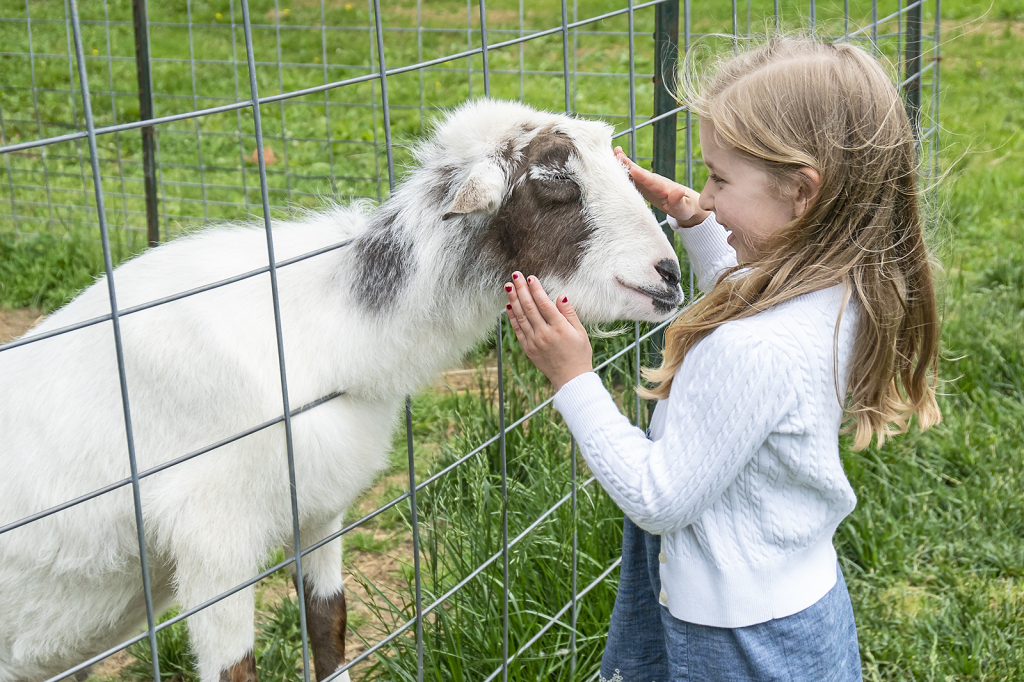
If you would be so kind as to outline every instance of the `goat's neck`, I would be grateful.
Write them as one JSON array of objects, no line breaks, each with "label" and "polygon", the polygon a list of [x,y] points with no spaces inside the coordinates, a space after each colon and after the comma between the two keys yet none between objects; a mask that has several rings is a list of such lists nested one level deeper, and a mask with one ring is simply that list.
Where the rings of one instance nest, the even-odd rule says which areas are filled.
[{"label": "goat's neck", "polygon": [[407,183],[393,198],[380,207],[368,223],[366,231],[356,243],[357,271],[364,280],[353,283],[355,295],[389,333],[379,336],[392,350],[417,363],[415,383],[423,383],[440,371],[455,364],[494,327],[504,307],[505,294],[500,286],[509,273],[499,273],[482,237],[487,227],[467,217],[456,224],[443,222],[438,205],[423,198],[423,189],[416,191],[415,183]]}]

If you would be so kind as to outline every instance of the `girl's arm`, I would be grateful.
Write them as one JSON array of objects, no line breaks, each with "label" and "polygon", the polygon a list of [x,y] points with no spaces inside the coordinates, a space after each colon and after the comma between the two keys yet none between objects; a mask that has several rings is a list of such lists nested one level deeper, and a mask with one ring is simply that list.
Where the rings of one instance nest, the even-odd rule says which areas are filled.
[{"label": "girl's arm", "polygon": [[653,443],[621,414],[597,375],[589,370],[589,342],[583,364],[577,325],[569,303],[559,297],[557,308],[547,297],[536,278],[525,283],[520,274],[509,293],[511,324],[528,355],[559,389],[554,401],[575,436],[592,471],[614,500],[638,526],[658,535],[691,525],[721,495],[788,412],[795,408],[796,400],[791,380],[795,370],[790,356],[764,339],[752,337],[746,330],[729,325],[721,327],[691,350],[674,382],[667,406],[661,438]]}]

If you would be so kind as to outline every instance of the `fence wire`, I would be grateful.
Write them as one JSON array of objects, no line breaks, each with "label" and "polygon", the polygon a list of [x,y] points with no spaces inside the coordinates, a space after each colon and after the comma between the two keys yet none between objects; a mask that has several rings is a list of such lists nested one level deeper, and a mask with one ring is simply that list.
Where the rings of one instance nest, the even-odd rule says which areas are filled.
[{"label": "fence wire", "polygon": [[[569,633],[563,673],[570,679],[597,678],[592,660],[584,670],[577,666],[578,642],[604,633],[577,631],[581,600],[601,585],[608,596],[618,559],[588,570],[588,583],[579,587],[578,499],[595,479],[578,480],[575,442],[570,442],[569,491],[509,539],[509,435],[551,408],[549,397],[506,424],[506,331],[499,316],[495,332],[497,432],[428,477],[417,479],[412,399],[404,401],[409,489],[305,549],[301,544],[290,420],[344,394],[340,391],[293,409],[289,401],[277,280],[277,270],[350,244],[349,240],[279,262],[274,259],[273,220],[314,205],[324,197],[385,199],[394,189],[401,169],[430,118],[469,98],[494,95],[613,124],[632,158],[693,187],[707,175],[695,151],[692,114],[672,101],[664,82],[677,57],[699,40],[739,42],[772,30],[798,27],[833,41],[861,41],[893,64],[918,134],[923,169],[938,174],[940,2],[756,2],[691,4],[691,0],[615,1],[561,0],[559,6],[529,0],[425,2],[307,3],[284,8],[280,0],[201,2],[119,5],[28,0],[0,7],[0,189],[0,238],[28,239],[41,234],[93,233],[102,245],[111,313],[0,346],[0,353],[107,321],[113,326],[131,476],[0,527],[1,535],[120,488],[131,485],[147,614],[146,631],[51,678],[50,682],[78,673],[141,640],[149,640],[154,680],[160,678],[157,633],[293,564],[296,571],[303,680],[311,676],[302,574],[302,558],[408,500],[412,571],[411,615],[326,678],[334,679],[374,655],[396,655],[389,647],[411,629],[417,680],[425,673],[424,628],[453,597],[500,560],[501,639],[488,680],[509,678],[510,667],[556,626]],[[270,277],[282,394],[282,415],[148,469],[137,470],[119,318],[263,274]],[[284,425],[294,538],[290,555],[240,584],[158,624],[151,594],[139,481],[277,424]],[[126,309],[117,306],[113,248],[135,249],[175,235],[184,225],[261,217],[267,237],[268,266]],[[425,606],[418,494],[496,445],[500,478],[500,548]],[[512,642],[510,555],[566,503],[570,509],[570,596],[558,610],[537,615],[543,625]],[[633,340],[598,364],[599,372],[627,359],[637,383],[645,352],[667,324],[633,328]],[[631,415],[642,427],[645,409],[636,395]],[[929,36],[923,21],[927,4],[935,21]]]}]

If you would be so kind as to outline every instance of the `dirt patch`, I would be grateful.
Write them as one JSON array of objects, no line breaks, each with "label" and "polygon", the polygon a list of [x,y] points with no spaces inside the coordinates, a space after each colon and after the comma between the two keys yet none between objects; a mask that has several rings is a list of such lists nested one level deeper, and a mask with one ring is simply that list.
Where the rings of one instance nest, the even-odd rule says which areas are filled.
[{"label": "dirt patch", "polygon": [[34,308],[14,309],[0,308],[0,343],[5,343],[19,337],[38,323],[43,319],[42,311]]},{"label": "dirt patch", "polygon": [[1024,37],[1024,21],[1004,20],[989,20],[974,19],[963,21],[959,27],[963,29],[966,34],[977,30],[989,35],[1001,37],[1009,37],[1008,34],[1018,38]]},{"label": "dirt patch", "polygon": [[489,358],[486,362],[484,367],[471,367],[444,372],[434,383],[434,387],[439,390],[449,389],[455,391],[470,391],[475,392],[480,390],[481,386],[485,389],[490,389],[497,386],[497,361]]}]

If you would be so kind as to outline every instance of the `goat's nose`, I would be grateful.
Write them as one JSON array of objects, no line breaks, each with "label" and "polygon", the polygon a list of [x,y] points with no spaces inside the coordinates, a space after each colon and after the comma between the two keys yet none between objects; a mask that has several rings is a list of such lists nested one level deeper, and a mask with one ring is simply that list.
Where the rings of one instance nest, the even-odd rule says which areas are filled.
[{"label": "goat's nose", "polygon": [[668,287],[673,288],[679,285],[680,281],[680,270],[677,262],[671,259],[664,259],[655,264],[655,269]]}]

